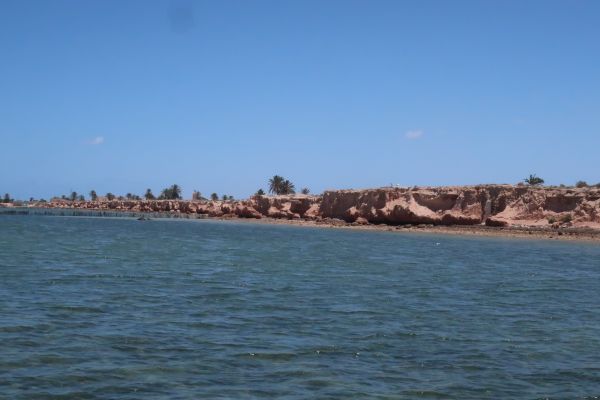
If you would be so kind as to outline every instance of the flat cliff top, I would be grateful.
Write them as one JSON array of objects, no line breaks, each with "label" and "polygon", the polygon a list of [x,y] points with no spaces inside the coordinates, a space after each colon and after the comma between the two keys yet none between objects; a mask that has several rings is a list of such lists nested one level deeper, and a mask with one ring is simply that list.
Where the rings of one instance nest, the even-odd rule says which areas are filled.
[{"label": "flat cliff top", "polygon": [[580,192],[600,192],[600,187],[595,186],[591,186],[579,188],[575,187],[545,186],[514,185],[512,184],[476,184],[474,185],[459,185],[437,186],[387,186],[375,188],[327,189],[323,193],[354,193],[361,192],[384,191],[416,191],[420,190],[441,191],[481,190],[492,189],[517,190],[544,191]]}]

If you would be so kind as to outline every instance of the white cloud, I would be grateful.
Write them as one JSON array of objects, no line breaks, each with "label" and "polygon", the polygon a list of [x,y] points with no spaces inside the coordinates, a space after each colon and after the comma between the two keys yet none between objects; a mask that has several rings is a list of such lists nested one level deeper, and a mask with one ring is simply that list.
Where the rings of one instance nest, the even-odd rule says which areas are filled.
[{"label": "white cloud", "polygon": [[415,140],[420,139],[423,135],[424,132],[421,130],[410,130],[405,133],[405,138],[411,140]]},{"label": "white cloud", "polygon": [[104,143],[104,137],[102,136],[98,136],[87,142],[91,145],[100,145]]}]

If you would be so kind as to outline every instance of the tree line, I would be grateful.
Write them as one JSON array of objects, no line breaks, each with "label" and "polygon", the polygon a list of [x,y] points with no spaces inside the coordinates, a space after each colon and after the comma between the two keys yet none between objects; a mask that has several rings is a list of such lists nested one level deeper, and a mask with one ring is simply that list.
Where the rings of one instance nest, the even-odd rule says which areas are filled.
[{"label": "tree line", "polygon": [[[147,189],[143,196],[128,193],[124,196],[117,196],[109,191],[104,197],[108,200],[142,200],[142,196],[146,200],[182,200],[182,187],[176,184],[174,184],[162,190],[158,196],[155,196],[150,188]],[[192,200],[199,201],[205,201],[209,199],[203,197],[199,191],[194,190],[192,196]],[[99,197],[96,191],[92,190],[89,194],[90,199],[93,201],[97,201]],[[215,201],[220,199],[217,193],[211,193],[210,199]],[[223,200],[234,200],[233,196],[223,194],[221,198]]]},{"label": "tree line", "polygon": [[[142,196],[130,193],[118,196],[110,192],[106,193],[104,197],[108,200],[133,200],[135,201],[144,199],[149,200],[182,200],[182,187],[176,184],[163,189],[158,196],[155,196],[149,187]],[[280,175],[275,175],[268,179],[268,192],[275,195],[291,195],[296,193],[294,183]],[[194,190],[192,196],[192,200],[196,201],[219,200],[228,201],[235,200],[233,196],[224,194],[220,196],[214,192],[207,198],[203,197],[199,191]],[[544,179],[535,174],[531,174],[522,181],[530,186],[539,186],[545,183]],[[59,199],[70,201],[85,201],[85,195],[73,191],[68,195],[62,195]],[[580,188],[593,187],[600,188],[600,183],[593,185],[581,180],[576,182],[575,187]],[[12,203],[16,201],[6,192],[3,197],[0,197],[0,203]],[[89,192],[89,199],[96,202],[100,197],[94,189]],[[267,193],[262,188],[255,191],[255,196],[263,196]],[[300,190],[303,195],[308,195],[311,191],[305,187]],[[558,186],[562,188],[569,187],[562,184]],[[30,202],[37,201],[33,198],[30,198]],[[46,202],[40,198],[39,202]]]}]

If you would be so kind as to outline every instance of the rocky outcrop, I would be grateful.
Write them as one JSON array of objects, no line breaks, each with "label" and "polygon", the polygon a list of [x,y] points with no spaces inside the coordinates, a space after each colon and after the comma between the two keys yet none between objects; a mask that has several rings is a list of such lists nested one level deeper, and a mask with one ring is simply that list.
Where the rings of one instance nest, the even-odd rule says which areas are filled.
[{"label": "rocky outcrop", "polygon": [[489,226],[495,226],[548,224],[548,220],[566,221],[570,219],[573,224],[600,223],[600,188],[565,189],[557,188],[538,188],[523,186],[501,185],[482,185],[463,187],[389,188],[366,190],[352,190],[330,191],[324,193],[320,210],[321,217],[339,218],[352,223],[358,218],[366,218],[369,222],[394,225],[403,224],[467,225],[473,225],[485,223]]},{"label": "rocky outcrop", "polygon": [[356,225],[375,224],[401,225],[406,224],[459,225],[485,225],[499,227],[515,225],[547,225],[551,223],[575,225],[600,226],[600,188],[541,188],[506,185],[480,185],[459,187],[385,188],[361,190],[345,190],[327,191],[321,196],[298,195],[294,196],[256,196],[246,200],[234,201],[185,201],[181,200],[66,202],[46,203],[48,207],[82,208],[104,210],[122,210],[140,212],[158,212],[198,214],[214,217],[267,218],[346,222]]}]

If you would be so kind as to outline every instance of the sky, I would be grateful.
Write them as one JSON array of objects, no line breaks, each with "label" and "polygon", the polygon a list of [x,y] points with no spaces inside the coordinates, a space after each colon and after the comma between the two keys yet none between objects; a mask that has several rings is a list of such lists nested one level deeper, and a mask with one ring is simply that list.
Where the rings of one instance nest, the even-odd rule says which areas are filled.
[{"label": "sky", "polygon": [[264,1],[2,0],[0,4],[0,192],[24,199],[88,191],[143,194],[147,187],[156,192],[177,182],[187,198],[193,190],[244,197],[268,186],[267,179],[276,173],[315,193],[338,188],[367,188],[388,185],[451,185],[518,182],[533,172],[552,184],[573,184],[577,181],[600,182],[600,2],[575,0],[479,1],[288,0]]}]

